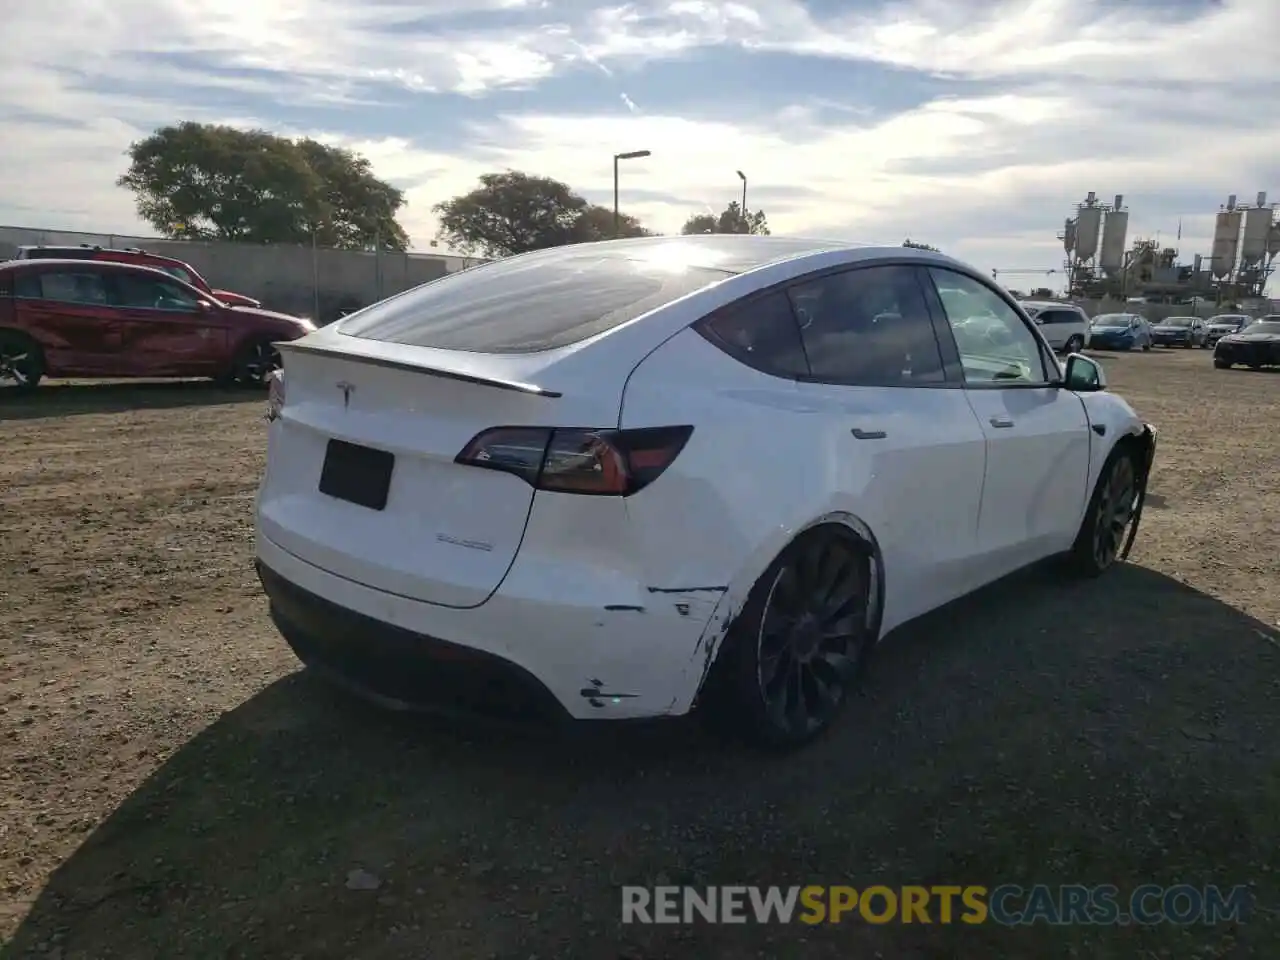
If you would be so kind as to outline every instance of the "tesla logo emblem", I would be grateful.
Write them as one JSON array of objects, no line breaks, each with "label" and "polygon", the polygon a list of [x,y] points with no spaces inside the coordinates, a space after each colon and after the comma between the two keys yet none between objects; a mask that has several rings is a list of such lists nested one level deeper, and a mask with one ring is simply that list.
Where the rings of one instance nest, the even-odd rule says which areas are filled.
[{"label": "tesla logo emblem", "polygon": [[342,392],[344,400],[344,409],[349,408],[351,395],[355,389],[355,385],[345,382],[340,382],[336,385]]}]

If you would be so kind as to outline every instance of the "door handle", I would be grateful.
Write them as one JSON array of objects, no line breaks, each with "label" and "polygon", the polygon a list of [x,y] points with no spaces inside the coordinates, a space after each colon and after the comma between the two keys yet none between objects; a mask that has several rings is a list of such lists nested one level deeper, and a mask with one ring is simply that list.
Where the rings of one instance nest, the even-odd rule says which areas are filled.
[{"label": "door handle", "polygon": [[880,439],[884,439],[888,436],[885,431],[869,431],[858,428],[853,428],[851,432],[856,439],[865,440]]},{"label": "door handle", "polygon": [[989,421],[992,427],[997,428],[1010,428],[1014,426],[1014,420],[1004,417],[992,416]]}]

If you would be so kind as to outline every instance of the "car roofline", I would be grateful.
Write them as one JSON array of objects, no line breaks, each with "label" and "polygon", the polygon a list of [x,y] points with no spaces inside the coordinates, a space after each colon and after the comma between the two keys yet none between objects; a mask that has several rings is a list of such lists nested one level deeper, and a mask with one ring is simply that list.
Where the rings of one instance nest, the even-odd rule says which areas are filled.
[{"label": "car roofline", "polygon": [[[169,280],[181,283],[186,283],[160,268],[140,263],[127,263],[118,261],[72,258],[42,258],[30,260],[12,260],[0,262],[0,271],[6,270],[16,272],[24,270],[33,270],[51,266],[72,266],[84,268],[87,263],[98,267],[105,267],[108,271],[129,270],[143,270],[156,274]],[[203,295],[208,295],[192,284],[185,284]]]}]

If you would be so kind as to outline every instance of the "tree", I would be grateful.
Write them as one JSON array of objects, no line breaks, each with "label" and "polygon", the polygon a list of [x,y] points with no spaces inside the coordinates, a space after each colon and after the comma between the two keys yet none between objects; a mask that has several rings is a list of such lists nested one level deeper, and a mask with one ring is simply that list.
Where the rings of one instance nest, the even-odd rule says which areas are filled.
[{"label": "tree", "polygon": [[349,151],[308,140],[295,141],[260,130],[246,131],[227,126],[185,122],[162,128],[129,147],[130,166],[116,184],[133,191],[139,215],[164,236],[177,239],[215,239],[265,243],[310,244],[315,233],[316,243],[347,249],[407,249],[409,239],[394,217],[405,202],[403,192],[374,177],[368,161]]},{"label": "tree", "polygon": [[[574,242],[587,242],[611,239],[615,237],[614,217],[612,209],[597,205],[588,205],[579,214],[574,226]],[[619,212],[617,236],[623,238],[651,236],[651,232],[642,226],[636,217]]]},{"label": "tree", "polygon": [[916,242],[908,239],[903,242],[902,246],[905,248],[912,248],[936,252],[940,252],[938,248],[928,244]]},{"label": "tree", "polygon": [[[565,184],[551,178],[510,170],[481,175],[479,186],[467,193],[436,205],[433,209],[440,217],[439,238],[461,253],[497,257],[509,256],[564,244],[609,239],[615,235],[612,209],[591,204]],[[619,219],[619,236],[649,235],[636,218],[622,213]]]},{"label": "tree", "polygon": [[770,231],[765,213],[761,211],[747,211],[744,218],[740,204],[733,200],[718,216],[709,213],[692,215],[682,227],[681,233],[687,235],[713,233],[718,235],[727,233],[769,235]]}]

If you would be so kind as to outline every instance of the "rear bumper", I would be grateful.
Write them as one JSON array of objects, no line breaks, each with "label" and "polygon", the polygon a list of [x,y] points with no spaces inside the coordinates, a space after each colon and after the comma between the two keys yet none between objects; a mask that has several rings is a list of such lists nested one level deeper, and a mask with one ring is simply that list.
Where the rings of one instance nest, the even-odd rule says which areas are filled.
[{"label": "rear bumper", "polygon": [[320,569],[285,550],[258,531],[257,567],[275,624],[300,660],[372,699],[396,707],[512,720],[633,719],[680,715],[690,710],[703,674],[702,637],[720,598],[719,594],[673,605],[666,594],[651,594],[651,602],[643,607],[616,608],[582,600],[538,594],[546,576],[523,577],[519,560],[501,590],[479,607],[464,609],[439,606],[374,589]]},{"label": "rear bumper", "polygon": [[499,657],[386,623],[342,607],[295,585],[258,559],[256,568],[269,601],[272,620],[300,660],[362,695],[390,707],[430,710],[453,715],[479,715],[501,720],[555,723],[569,719],[569,714],[542,683],[530,673]]}]

